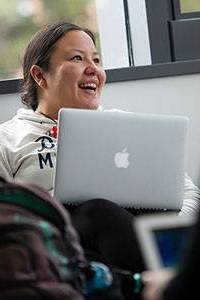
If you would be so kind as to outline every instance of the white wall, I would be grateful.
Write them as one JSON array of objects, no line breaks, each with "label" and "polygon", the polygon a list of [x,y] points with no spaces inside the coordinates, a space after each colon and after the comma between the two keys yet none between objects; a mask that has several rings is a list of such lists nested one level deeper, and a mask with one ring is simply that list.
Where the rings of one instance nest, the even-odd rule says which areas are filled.
[{"label": "white wall", "polygon": [[[138,112],[152,113],[171,114],[177,114],[189,116],[190,120],[190,125],[188,142],[187,165],[187,171],[197,185],[200,186],[200,103],[200,74],[193,75],[188,75],[139,80],[125,82],[111,83],[107,84],[104,91],[102,99],[104,108],[115,108]],[[14,95],[0,95],[0,102],[1,108],[0,113],[0,122],[9,119],[20,105],[20,100],[18,94]]]}]

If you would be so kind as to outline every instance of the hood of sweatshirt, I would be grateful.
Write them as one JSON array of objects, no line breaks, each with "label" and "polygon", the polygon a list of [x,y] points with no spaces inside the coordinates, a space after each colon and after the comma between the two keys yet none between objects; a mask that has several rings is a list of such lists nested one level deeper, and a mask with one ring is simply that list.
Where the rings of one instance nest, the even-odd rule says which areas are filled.
[{"label": "hood of sweatshirt", "polygon": [[[57,123],[57,120],[54,120],[50,118],[45,116],[37,111],[33,111],[32,109],[23,108],[19,108],[21,109],[18,109],[17,113],[14,118],[16,118],[22,120],[35,121],[33,122],[40,123],[53,124]],[[99,111],[103,111],[102,107],[100,105],[97,110]]]},{"label": "hood of sweatshirt", "polygon": [[57,123],[57,120],[54,120],[45,116],[42,114],[36,111],[31,110],[33,109],[20,108],[17,112],[15,118],[22,120],[26,120],[31,121],[38,123],[54,124]]},{"label": "hood of sweatshirt", "polygon": [[[35,122],[41,124],[51,124],[55,125],[57,122],[57,120],[54,120],[50,118],[45,116],[37,111],[33,111],[32,109],[23,108],[19,108],[21,109],[18,109],[17,113],[14,118],[21,120],[25,120]],[[121,110],[115,109],[104,110],[100,105],[97,111],[102,112],[100,111],[114,112],[112,111],[121,112]]]}]

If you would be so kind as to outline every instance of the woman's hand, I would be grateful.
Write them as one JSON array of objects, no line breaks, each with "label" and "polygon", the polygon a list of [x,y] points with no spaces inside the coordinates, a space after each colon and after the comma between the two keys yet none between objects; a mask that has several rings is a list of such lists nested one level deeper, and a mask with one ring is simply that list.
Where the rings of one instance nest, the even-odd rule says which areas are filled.
[{"label": "woman's hand", "polygon": [[171,269],[161,269],[163,270],[153,271],[146,271],[141,274],[142,278],[142,282],[144,286],[142,293],[142,299],[145,300],[162,300],[162,294],[169,281],[174,277],[174,271]]}]

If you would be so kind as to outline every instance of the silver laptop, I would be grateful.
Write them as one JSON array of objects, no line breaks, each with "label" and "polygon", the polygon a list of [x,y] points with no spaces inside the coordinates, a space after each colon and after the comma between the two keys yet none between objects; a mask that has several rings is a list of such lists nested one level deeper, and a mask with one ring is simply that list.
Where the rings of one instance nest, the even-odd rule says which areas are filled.
[{"label": "silver laptop", "polygon": [[172,116],[128,113],[122,112],[101,112],[88,110],[68,109],[61,109],[59,116],[59,130],[57,156],[55,179],[55,195],[61,202],[76,203],[80,203],[87,200],[97,198],[105,198],[117,203],[123,207],[179,209],[182,205],[184,177],[185,145],[188,122],[188,118],[180,116]]},{"label": "silver laptop", "polygon": [[177,269],[182,265],[185,258],[190,248],[192,242],[194,225],[196,221],[196,217],[186,216],[179,216],[173,213],[168,213],[164,214],[142,216],[136,217],[133,224],[140,247],[143,258],[147,269],[152,270],[156,270],[162,268],[170,268]]}]

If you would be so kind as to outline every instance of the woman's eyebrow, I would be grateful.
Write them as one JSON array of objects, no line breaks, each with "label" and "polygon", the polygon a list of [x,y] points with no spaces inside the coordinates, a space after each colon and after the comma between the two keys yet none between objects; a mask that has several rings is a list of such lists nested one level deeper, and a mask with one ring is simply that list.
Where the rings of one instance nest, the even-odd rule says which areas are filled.
[{"label": "woman's eyebrow", "polygon": [[[86,51],[75,48],[71,48],[70,51],[74,51],[78,52],[82,54],[85,54],[85,52]],[[91,54],[95,55],[99,55],[100,57],[100,53],[97,51],[95,51]]]}]

